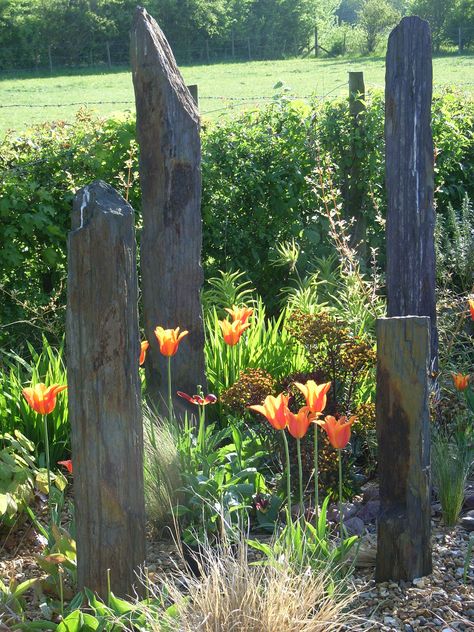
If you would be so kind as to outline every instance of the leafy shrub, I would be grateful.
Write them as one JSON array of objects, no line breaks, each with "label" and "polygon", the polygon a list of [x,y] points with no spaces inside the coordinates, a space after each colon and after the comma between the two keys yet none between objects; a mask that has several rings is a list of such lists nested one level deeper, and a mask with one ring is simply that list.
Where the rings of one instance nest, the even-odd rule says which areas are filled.
[{"label": "leafy shrub", "polygon": [[375,353],[372,345],[361,338],[352,335],[344,323],[324,311],[317,314],[305,314],[301,312],[295,312],[288,324],[289,331],[304,348],[309,362],[314,368],[324,372],[327,376],[327,381],[331,381],[332,386],[328,396],[333,403],[331,412],[338,414],[347,414],[354,411],[361,397],[365,400],[366,391],[371,388],[373,381],[373,372],[375,365]]},{"label": "leafy shrub", "polygon": [[235,414],[244,415],[247,411],[248,406],[255,404],[262,404],[267,395],[275,393],[275,381],[269,373],[260,368],[250,368],[241,372],[239,377],[236,382],[220,394],[220,403],[227,407]]},{"label": "leafy shrub", "polygon": [[452,290],[466,293],[471,290],[474,277],[474,207],[467,194],[462,201],[459,212],[455,210],[450,202],[445,215],[438,217],[436,228],[436,254],[438,283],[448,287]]},{"label": "leafy shrub", "polygon": [[0,473],[0,527],[10,527],[16,521],[17,517],[28,505],[33,498],[35,477],[37,472],[37,468],[32,454],[34,447],[17,429],[13,435],[7,434],[0,435]]},{"label": "leafy shrub", "polygon": [[[340,190],[344,217],[350,169],[354,159],[358,161],[363,212],[368,221],[368,246],[379,248],[383,264],[383,219],[385,215],[383,122],[384,104],[380,92],[368,95],[359,130],[353,130],[346,99],[308,105],[283,98],[258,111],[244,113],[236,119],[208,125],[203,132],[203,261],[207,277],[216,276],[219,271],[244,270],[272,313],[279,302],[279,290],[286,285],[287,276],[271,264],[276,244],[296,238],[308,263],[332,253],[334,248],[328,239],[328,219],[320,212],[321,194],[314,186],[313,172],[318,163],[328,157],[334,168],[334,187]],[[29,136],[8,134],[0,145],[0,222],[4,243],[0,253],[0,290],[2,294],[2,322],[10,326],[0,329],[0,342],[16,349],[24,345],[25,335],[36,344],[44,331],[58,338],[62,334],[65,294],[66,237],[70,227],[70,211],[73,194],[80,187],[98,178],[108,181],[128,196],[137,213],[138,237],[141,227],[134,121],[129,118],[97,120],[82,111],[73,125],[55,124],[39,126]],[[472,132],[474,101],[454,92],[444,92],[433,100],[433,132],[436,151],[437,216],[446,217],[449,203],[458,210],[465,195],[474,198],[474,136]]]}]

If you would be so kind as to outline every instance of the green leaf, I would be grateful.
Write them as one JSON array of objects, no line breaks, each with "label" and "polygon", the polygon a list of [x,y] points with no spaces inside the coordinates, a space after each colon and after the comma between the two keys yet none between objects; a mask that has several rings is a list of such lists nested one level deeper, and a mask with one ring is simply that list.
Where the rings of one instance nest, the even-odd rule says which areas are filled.
[{"label": "green leaf", "polygon": [[62,621],[56,628],[56,632],[91,632],[97,630],[99,627],[99,621],[93,616],[89,614],[81,612],[80,610],[75,610]]}]

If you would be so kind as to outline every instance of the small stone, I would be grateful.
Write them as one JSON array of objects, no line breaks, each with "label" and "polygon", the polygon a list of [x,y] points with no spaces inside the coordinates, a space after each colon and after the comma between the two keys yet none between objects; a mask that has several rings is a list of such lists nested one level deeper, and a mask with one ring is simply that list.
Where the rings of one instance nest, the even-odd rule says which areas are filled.
[{"label": "small stone", "polygon": [[371,500],[361,507],[361,508],[357,513],[357,517],[364,521],[364,523],[368,523],[372,522],[376,520],[378,516],[380,508],[380,501],[376,500]]},{"label": "small stone", "polygon": [[349,535],[361,535],[365,532],[365,527],[364,523],[360,518],[356,517],[352,517],[344,521],[344,526],[346,530]]},{"label": "small stone", "polygon": [[393,625],[391,626],[397,625],[397,620],[394,618],[389,616],[385,616],[384,619],[384,624],[389,625]]},{"label": "small stone", "polygon": [[425,588],[427,584],[427,578],[425,577],[421,577],[419,578],[414,578],[412,584],[418,588]]}]

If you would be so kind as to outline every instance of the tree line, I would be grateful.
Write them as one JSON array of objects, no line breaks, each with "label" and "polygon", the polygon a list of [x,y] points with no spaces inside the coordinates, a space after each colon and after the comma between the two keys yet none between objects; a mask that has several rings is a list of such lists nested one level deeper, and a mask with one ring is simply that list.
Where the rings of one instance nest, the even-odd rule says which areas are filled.
[{"label": "tree line", "polygon": [[[354,54],[374,51],[390,28],[405,14],[416,14],[429,20],[432,28],[434,47],[438,51],[444,44],[468,46],[474,39],[474,3],[470,0],[144,0],[140,3],[158,20],[169,40],[180,63],[210,61],[216,58],[270,58],[311,53],[314,46],[314,31],[318,29],[318,53],[334,55],[347,53]],[[138,0],[0,0],[0,69],[45,67],[55,59],[55,65],[66,65],[127,62],[130,24]],[[464,28],[460,41],[459,24]]]}]

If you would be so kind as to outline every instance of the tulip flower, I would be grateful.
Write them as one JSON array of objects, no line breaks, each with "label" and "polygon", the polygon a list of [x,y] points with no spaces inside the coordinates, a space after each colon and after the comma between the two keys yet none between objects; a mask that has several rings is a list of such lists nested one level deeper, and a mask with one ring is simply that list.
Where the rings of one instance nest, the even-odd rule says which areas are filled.
[{"label": "tulip flower", "polygon": [[248,407],[266,417],[266,418],[275,430],[284,430],[287,425],[287,416],[286,416],[289,397],[282,393],[275,397],[268,395],[265,399],[263,405],[252,405]]},{"label": "tulip flower", "polygon": [[174,416],[172,398],[171,369],[171,357],[175,355],[178,350],[180,341],[189,333],[187,330],[179,333],[179,326],[175,329],[165,329],[161,326],[157,326],[154,331],[154,333],[159,343],[161,354],[168,358],[167,370],[168,386],[168,412],[171,420]]},{"label": "tulip flower", "polygon": [[336,449],[344,449],[349,442],[351,434],[351,425],[358,419],[354,416],[350,417],[349,420],[344,416],[337,419],[333,416],[327,415],[324,420],[317,420],[316,423],[322,427],[325,431],[332,446]]},{"label": "tulip flower", "polygon": [[288,523],[290,522],[291,516],[291,483],[290,460],[288,442],[284,431],[287,425],[287,415],[289,396],[282,393],[275,397],[268,395],[265,399],[263,405],[252,405],[248,407],[265,416],[274,429],[281,431],[284,445],[286,461],[286,469],[287,473],[286,477],[287,489]]},{"label": "tulip flower", "polygon": [[468,301],[468,305],[470,313],[471,318],[474,322],[474,299],[469,299]]},{"label": "tulip flower", "polygon": [[204,397],[200,395],[195,395],[191,396],[181,391],[177,391],[178,396],[185,399],[189,402],[196,405],[200,406],[204,406],[209,404],[213,404],[217,402],[217,397],[213,394],[209,394]]},{"label": "tulip flower", "polygon": [[58,461],[58,462],[59,465],[63,465],[67,470],[70,473],[68,474],[72,474],[73,473],[73,469],[72,460],[68,459],[70,460]]},{"label": "tulip flower", "polygon": [[[299,389],[306,399],[306,403],[313,414],[318,415],[325,409],[327,401],[327,393],[331,387],[331,382],[326,383],[319,385],[313,380],[308,380],[305,385],[295,382],[295,386]],[[315,508],[315,519],[317,524],[319,516],[319,469],[318,460],[319,456],[318,437],[318,426],[316,423],[314,426],[314,500]]]},{"label": "tulip flower", "polygon": [[337,420],[334,416],[327,415],[324,420],[317,420],[316,423],[322,427],[326,432],[331,445],[338,450],[339,478],[339,504],[340,526],[340,530],[341,546],[343,539],[343,520],[342,497],[342,450],[349,443],[352,424],[358,419],[354,416],[350,417],[348,421],[345,415]]},{"label": "tulip flower", "polygon": [[224,341],[230,346],[234,346],[239,342],[240,338],[243,333],[250,325],[250,323],[243,323],[238,320],[231,322],[227,320],[223,320],[218,322],[219,323],[223,333]]},{"label": "tulip flower", "polygon": [[201,385],[198,385],[198,390],[199,394],[191,396],[181,391],[177,391],[178,396],[199,407],[199,425],[197,439],[197,446],[203,461],[203,472],[205,476],[209,476],[209,469],[207,461],[205,457],[206,453],[205,412],[205,406],[217,403],[217,397],[213,394],[209,394],[205,396],[202,393]]},{"label": "tulip flower", "polygon": [[31,408],[41,415],[46,415],[52,412],[56,405],[56,397],[58,393],[68,388],[66,385],[62,385],[54,384],[48,387],[44,383],[40,383],[33,387],[28,387],[23,389],[22,393]]},{"label": "tulip flower", "polygon": [[240,308],[234,305],[232,308],[225,308],[225,310],[231,315],[233,323],[234,322],[238,321],[242,324],[246,324],[247,320],[253,313],[253,309],[244,306]]},{"label": "tulip flower", "polygon": [[146,356],[147,349],[149,348],[149,341],[145,340],[141,342],[141,348],[139,360],[139,365],[141,366],[144,364]]},{"label": "tulip flower", "polygon": [[321,413],[325,408],[327,401],[327,393],[331,387],[331,382],[326,383],[319,385],[312,380],[308,380],[305,385],[295,382],[295,385],[305,397],[307,406],[312,413]]},{"label": "tulip flower", "polygon": [[288,431],[297,440],[297,454],[299,474],[299,490],[301,511],[304,510],[303,485],[302,471],[301,448],[300,441],[305,435],[312,420],[313,415],[309,407],[305,406],[300,409],[297,414],[292,413],[289,409],[286,410],[287,424]]},{"label": "tulip flower", "polygon": [[163,327],[157,326],[154,331],[156,337],[159,343],[161,354],[167,357],[175,355],[178,350],[180,341],[190,332],[186,331],[179,333],[179,326],[175,329],[164,329]]},{"label": "tulip flower", "polygon": [[286,410],[287,426],[289,432],[295,439],[299,440],[305,436],[312,420],[312,413],[308,406],[303,406],[296,414],[291,412],[289,409]]},{"label": "tulip flower", "polygon": [[33,387],[27,387],[23,389],[22,393],[31,408],[36,412],[42,415],[43,421],[43,427],[45,447],[45,456],[47,473],[48,495],[48,501],[51,517],[51,522],[53,519],[53,510],[51,502],[51,482],[50,465],[49,442],[47,419],[47,415],[53,411],[56,405],[56,398],[59,393],[67,389],[67,385],[54,384],[48,387],[44,383],[40,383]]},{"label": "tulip flower", "polygon": [[467,389],[469,385],[470,377],[468,374],[454,373],[452,373],[452,377],[455,388],[459,391],[463,391]]}]

